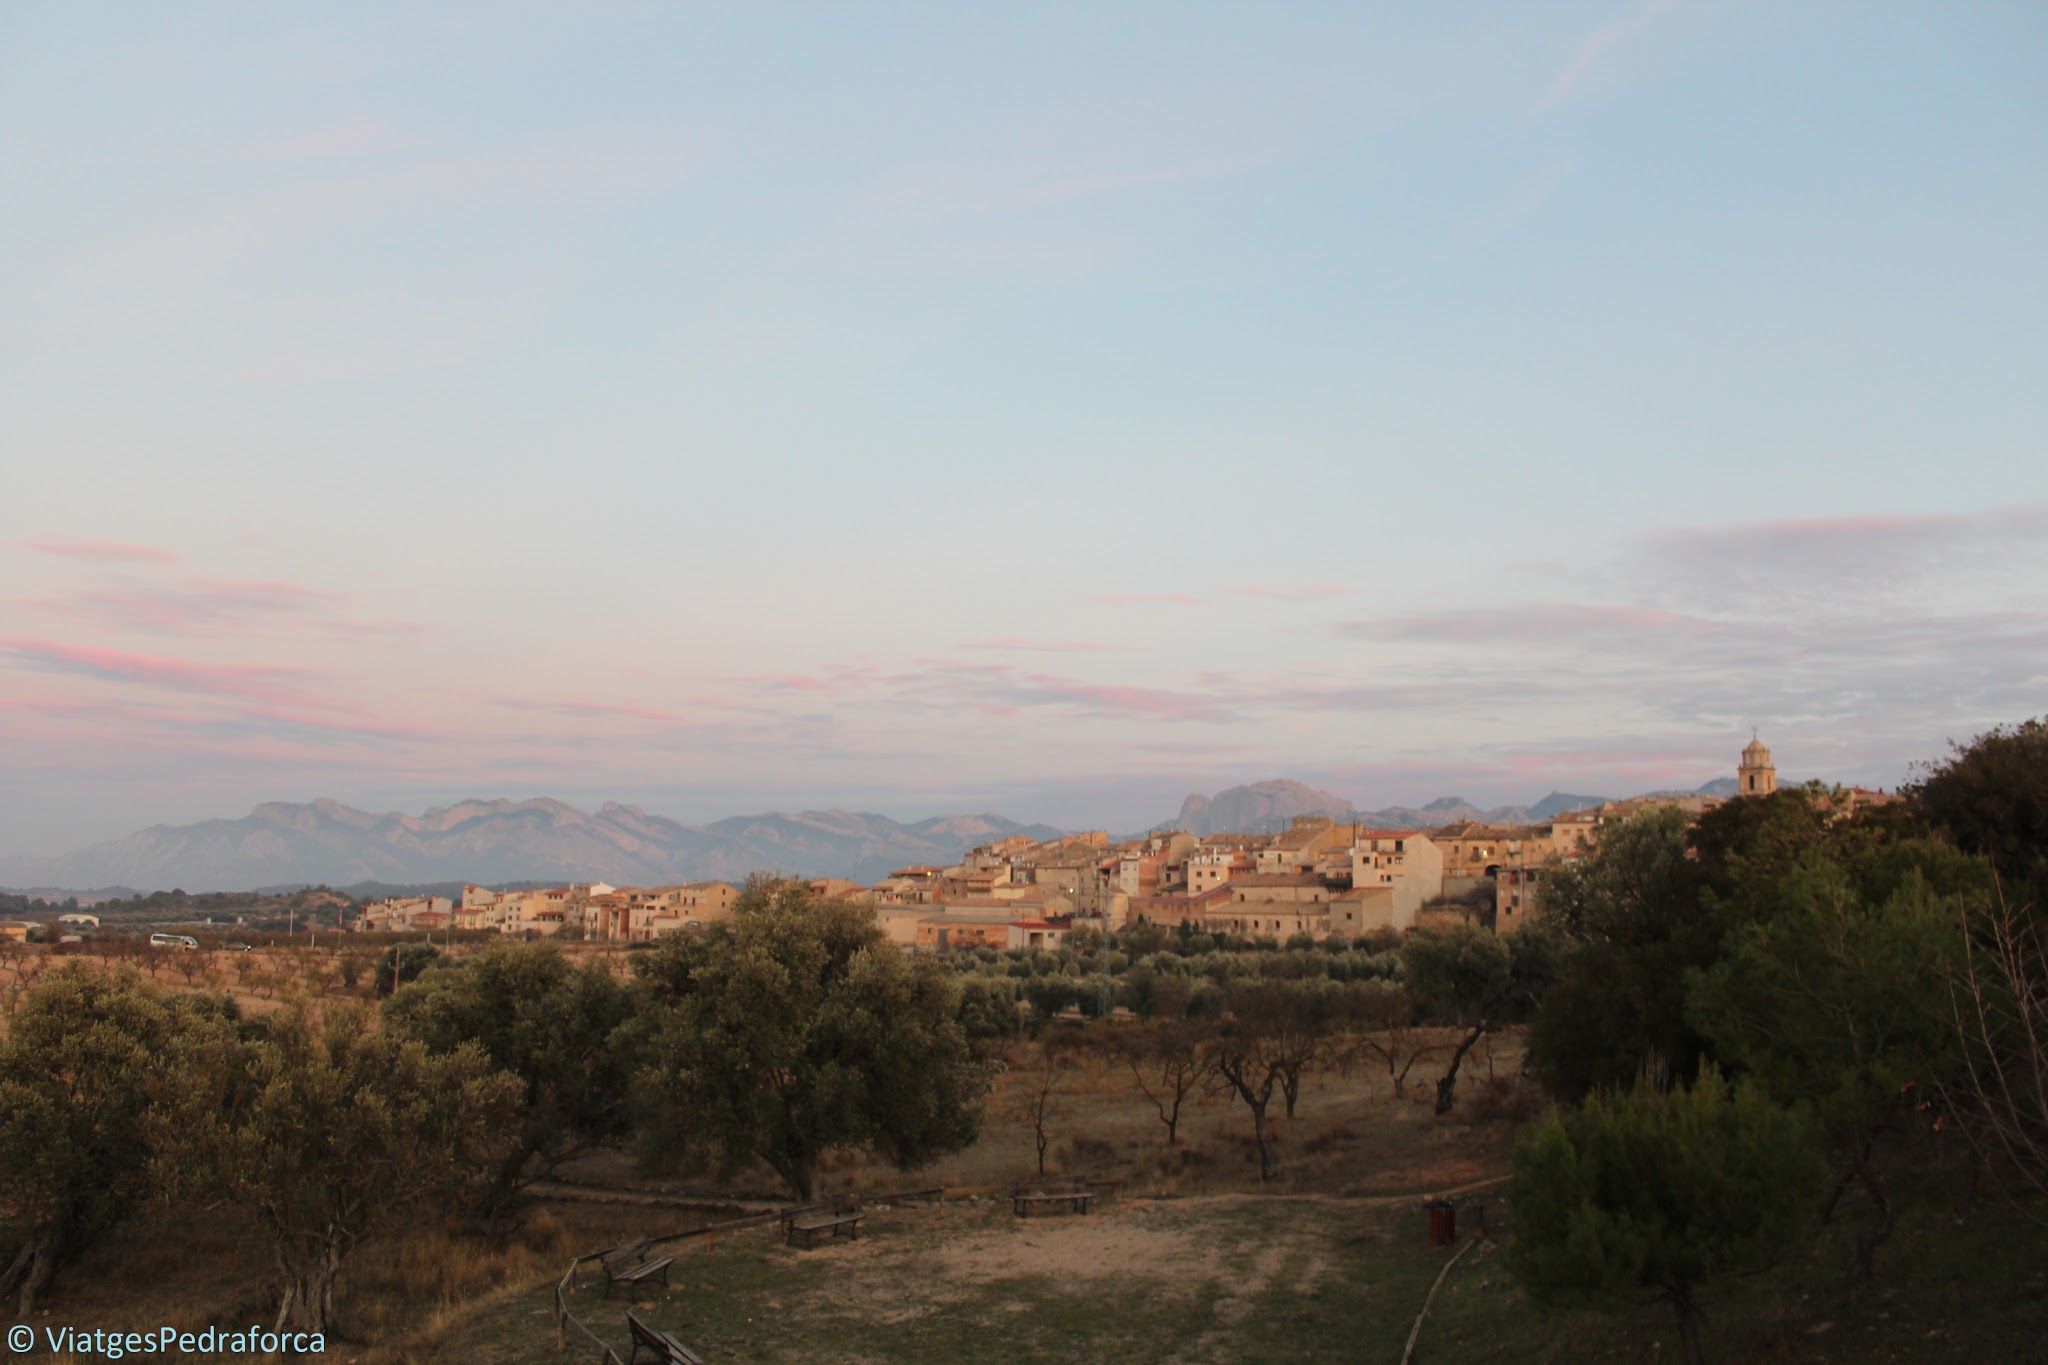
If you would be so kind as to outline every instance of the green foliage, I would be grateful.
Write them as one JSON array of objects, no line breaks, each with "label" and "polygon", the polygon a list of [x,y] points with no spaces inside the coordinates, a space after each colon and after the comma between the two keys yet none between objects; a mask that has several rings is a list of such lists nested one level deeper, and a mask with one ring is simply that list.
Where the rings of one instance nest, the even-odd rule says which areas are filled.
[{"label": "green foliage", "polygon": [[393,945],[379,960],[373,980],[374,993],[381,998],[391,996],[398,987],[414,980],[441,958],[441,950],[427,943],[402,943]]},{"label": "green foliage", "polygon": [[364,1006],[330,1007],[323,1021],[298,1003],[267,1017],[247,1041],[221,1035],[184,1051],[176,1130],[185,1145],[176,1169],[191,1193],[214,1192],[257,1215],[269,1234],[280,1275],[278,1329],[325,1333],[332,1325],[334,1280],[348,1252],[366,1236],[403,1217],[416,1218],[468,1203],[488,1182],[520,1103],[520,1080],[492,1070],[481,1048],[469,1043],[443,1055],[390,1031],[377,1031]]},{"label": "green foliage", "polygon": [[1403,975],[1418,1010],[1428,1020],[1466,1026],[1505,1024],[1516,1005],[1511,947],[1503,938],[1463,922],[1444,929],[1427,928],[1415,930],[1405,938],[1401,951]]},{"label": "green foliage", "polygon": [[152,1116],[170,1072],[166,1060],[190,1032],[228,1014],[230,1004],[166,995],[125,969],[113,974],[74,961],[43,978],[25,995],[0,1046],[0,1215],[23,1232],[22,1240],[0,1283],[0,1294],[19,1293],[19,1312],[25,1317],[63,1269],[121,1224],[156,1187]]},{"label": "green foliage", "polygon": [[1906,790],[1915,810],[1929,826],[1953,840],[1964,851],[1987,856],[1996,868],[2010,900],[2037,915],[2048,915],[2048,718],[2037,718],[1985,732],[1966,745],[1954,745],[1947,761],[1927,766]]},{"label": "green foliage", "polygon": [[969,1040],[1007,1039],[1019,1035],[1022,1027],[1016,988],[1005,979],[978,974],[965,976],[961,982],[958,1021]]},{"label": "green foliage", "polygon": [[1736,928],[1720,961],[1688,978],[1688,1014],[1724,1062],[1754,1076],[1779,1103],[1810,1102],[1832,1129],[1859,1137],[1881,1112],[1893,1110],[1907,1086],[1927,1083],[1946,1050],[1950,1036],[1948,978],[1962,944],[1957,920],[1923,881],[1914,879],[1877,904],[1864,902],[1848,873],[1833,863],[1815,861],[1783,879],[1781,907],[1771,917]]},{"label": "green foliage", "polygon": [[493,1202],[502,1201],[529,1175],[540,1175],[597,1144],[626,1133],[628,1083],[639,1065],[634,1036],[620,1031],[636,1011],[633,992],[600,961],[575,967],[552,942],[505,942],[460,962],[436,964],[397,991],[383,1007],[384,1018],[399,1034],[420,1040],[436,1053],[451,1054],[472,1043],[481,1048],[493,1067],[518,1077],[524,1090],[515,1136],[501,1166]]},{"label": "green foliage", "polygon": [[1822,1214],[1830,1217],[1841,1190],[1859,1180],[1876,1212],[1874,1222],[1856,1241],[1857,1270],[1870,1277],[1875,1251],[1891,1232],[1893,1205],[1870,1159],[1877,1140],[1904,1125],[1939,1081],[1953,1041],[1949,980],[1963,949],[1960,925],[1923,880],[1915,877],[1875,905],[1863,900],[1854,878],[1838,864],[1816,859],[1774,880],[1778,906],[1770,917],[1736,927],[1721,961],[1687,979],[1687,1013],[1724,1062],[1754,1077],[1776,1101],[1812,1105],[1833,1148],[1840,1172]]},{"label": "green foliage", "polygon": [[1455,1105],[1457,1083],[1463,1058],[1482,1036],[1503,1026],[1522,1002],[1516,992],[1512,948],[1500,937],[1462,921],[1447,929],[1421,929],[1409,934],[1402,948],[1403,970],[1410,996],[1420,1016],[1456,1025],[1465,1030],[1436,1085],[1436,1113],[1449,1113]]},{"label": "green foliage", "polygon": [[[1541,889],[1544,918],[1568,945],[1556,984],[1545,996],[1531,1032],[1530,1055],[1549,1092],[1573,1102],[1600,1088],[1626,1086],[1643,1070],[1685,1078],[1696,1070],[1705,1046],[1685,1018],[1681,983],[1686,969],[1708,967],[1719,953],[1719,924],[1701,908],[1703,865],[1689,855],[1685,813],[1665,808],[1602,827],[1592,849],[1578,862],[1549,869]],[[1748,799],[1728,806],[1755,805]]]},{"label": "green foliage", "polygon": [[1515,1150],[1512,1197],[1518,1232],[1507,1254],[1512,1271],[1538,1303],[1623,1308],[1648,1294],[1668,1300],[1678,1313],[1689,1358],[1698,1360],[1696,1291],[1718,1277],[1769,1267],[1807,1226],[1823,1175],[1810,1121],[1803,1112],[1777,1106],[1752,1082],[1731,1088],[1710,1064],[1691,1087],[1664,1094],[1641,1082],[1630,1093],[1599,1093],[1576,1115],[1553,1114],[1522,1137]]},{"label": "green foliage", "polygon": [[819,1156],[834,1146],[867,1145],[905,1169],[966,1146],[977,1134],[990,1073],[974,1055],[959,1017],[959,987],[950,968],[926,956],[912,961],[887,941],[865,907],[814,900],[802,884],[755,879],[736,901],[733,916],[701,936],[670,935],[638,963],[662,1011],[647,1083],[657,1098],[642,1127],[650,1155],[700,1151],[734,1167],[755,1157],[768,1163],[801,1200],[811,1197]]}]

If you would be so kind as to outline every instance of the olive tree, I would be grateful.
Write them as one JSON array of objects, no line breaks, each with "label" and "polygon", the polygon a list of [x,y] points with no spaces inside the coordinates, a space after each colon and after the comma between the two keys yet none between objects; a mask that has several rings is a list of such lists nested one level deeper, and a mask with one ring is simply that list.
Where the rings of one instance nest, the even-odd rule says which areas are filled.
[{"label": "olive tree", "polygon": [[398,990],[383,1007],[384,1019],[403,1036],[418,1039],[438,1054],[450,1054],[473,1042],[494,1067],[519,1078],[523,1091],[520,1111],[488,1197],[499,1208],[523,1185],[597,1145],[625,1134],[629,1127],[626,1099],[637,1058],[628,1038],[616,1035],[636,1011],[632,990],[600,961],[573,966],[556,944],[545,942],[495,944],[467,960],[438,963]]},{"label": "olive tree", "polygon": [[736,900],[732,916],[701,935],[668,935],[636,964],[655,1000],[651,1061],[642,1075],[652,1100],[641,1116],[644,1145],[654,1157],[698,1153],[734,1169],[756,1158],[766,1163],[801,1201],[813,1196],[820,1157],[833,1147],[866,1146],[907,1170],[974,1141],[991,1076],[959,1024],[959,986],[951,970],[931,958],[910,959],[884,935],[866,906],[814,898],[802,883],[755,878]]},{"label": "olive tree", "polygon": [[18,1313],[27,1316],[64,1268],[119,1226],[156,1189],[152,1115],[166,1077],[166,1060],[188,1033],[232,1006],[161,992],[128,968],[113,973],[75,961],[51,973],[24,996],[0,1045],[0,1215],[20,1230],[21,1239],[0,1275],[0,1295],[18,1294]]},{"label": "olive tree", "polygon": [[248,1039],[223,1038],[187,1054],[179,1129],[188,1145],[178,1169],[196,1192],[209,1192],[254,1214],[268,1233],[278,1279],[275,1330],[326,1333],[332,1324],[335,1282],[347,1255],[367,1236],[403,1218],[434,1214],[473,1201],[502,1161],[503,1135],[514,1122],[522,1093],[519,1078],[492,1071],[483,1050],[467,1042],[446,1055],[374,1025],[363,1006],[330,1006],[323,1018],[297,1002],[265,1018]]},{"label": "olive tree", "polygon": [[1500,937],[1462,922],[1446,929],[1418,929],[1409,935],[1402,948],[1404,978],[1419,1010],[1427,1017],[1456,1026],[1463,1032],[1436,1087],[1435,1113],[1448,1113],[1454,1106],[1458,1076],[1464,1056],[1485,1035],[1506,1025],[1515,1003],[1511,950]]}]

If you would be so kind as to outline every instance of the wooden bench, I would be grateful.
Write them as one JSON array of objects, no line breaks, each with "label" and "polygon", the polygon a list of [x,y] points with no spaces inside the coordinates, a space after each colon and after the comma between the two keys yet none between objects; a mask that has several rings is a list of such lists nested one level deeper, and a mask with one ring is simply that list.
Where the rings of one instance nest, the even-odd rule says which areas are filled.
[{"label": "wooden bench", "polygon": [[786,1222],[786,1244],[794,1246],[800,1236],[805,1249],[812,1246],[818,1234],[828,1232],[834,1238],[844,1235],[853,1240],[858,1240],[860,1222],[863,1215],[857,1212],[839,1214],[822,1213]]},{"label": "wooden bench", "polygon": [[861,1208],[859,1197],[851,1194],[839,1194],[824,1200],[780,1209],[778,1215],[786,1244],[793,1244],[798,1223],[819,1223],[820,1229],[825,1225],[818,1220],[834,1220],[860,1214]]},{"label": "wooden bench", "polygon": [[668,1269],[674,1259],[667,1257],[649,1259],[647,1254],[651,1244],[647,1238],[603,1254],[600,1260],[606,1282],[603,1298],[607,1298],[615,1284],[636,1285],[658,1277],[665,1287],[668,1283]]},{"label": "wooden bench", "polygon": [[626,1315],[634,1346],[626,1364],[633,1365],[641,1349],[648,1349],[662,1365],[703,1365],[702,1359],[670,1333],[656,1331],[629,1310]]},{"label": "wooden bench", "polygon": [[1011,1183],[1007,1190],[1016,1216],[1027,1217],[1034,1208],[1064,1205],[1074,1212],[1086,1214],[1095,1195],[1094,1189],[1083,1182],[1070,1181],[1026,1180]]}]

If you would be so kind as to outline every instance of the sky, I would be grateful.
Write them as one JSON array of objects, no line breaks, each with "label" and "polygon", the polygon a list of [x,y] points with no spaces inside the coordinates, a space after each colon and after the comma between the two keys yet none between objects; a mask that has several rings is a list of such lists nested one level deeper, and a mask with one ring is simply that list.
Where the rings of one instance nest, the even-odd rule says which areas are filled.
[{"label": "sky", "polygon": [[1782,775],[1894,786],[1953,741],[2048,708],[2048,6],[1629,1],[1532,5],[93,4],[23,1],[0,9],[0,854],[53,854],[133,830],[321,796],[409,812],[471,796],[634,802],[683,820],[834,805],[910,818],[980,809],[1071,827],[1137,828],[1173,816],[1185,793],[1286,775],[1377,806],[1635,792],[1729,776],[1754,728]]}]

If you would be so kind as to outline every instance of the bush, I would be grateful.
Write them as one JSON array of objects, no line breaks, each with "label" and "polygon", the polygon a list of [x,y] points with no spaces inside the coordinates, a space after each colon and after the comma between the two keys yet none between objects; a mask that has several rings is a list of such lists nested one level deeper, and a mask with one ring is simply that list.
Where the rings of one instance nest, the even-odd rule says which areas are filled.
[{"label": "bush", "polygon": [[1515,1150],[1512,1194],[1519,1232],[1507,1254],[1509,1267],[1538,1303],[1626,1310],[1648,1294],[1667,1300],[1677,1314],[1687,1361],[1700,1362],[1698,1289],[1718,1277],[1767,1269],[1807,1226],[1824,1169],[1806,1112],[1778,1108],[1752,1083],[1730,1088],[1710,1063],[1690,1089],[1661,1094],[1640,1079],[1632,1092],[1599,1092],[1574,1116],[1553,1115],[1523,1136]]}]

